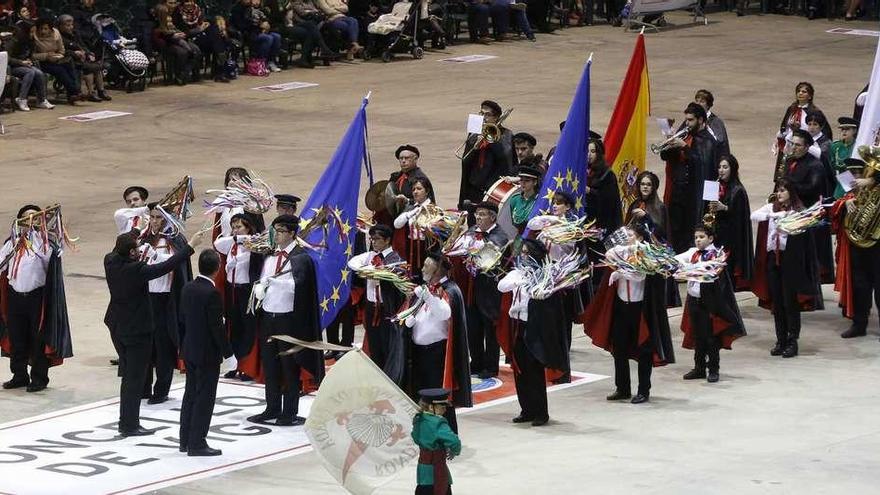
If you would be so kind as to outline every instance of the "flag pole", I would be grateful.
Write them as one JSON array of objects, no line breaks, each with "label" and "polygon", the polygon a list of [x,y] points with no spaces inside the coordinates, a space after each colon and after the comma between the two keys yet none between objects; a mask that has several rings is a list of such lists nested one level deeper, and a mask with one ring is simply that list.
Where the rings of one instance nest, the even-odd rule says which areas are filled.
[{"label": "flag pole", "polygon": [[645,30],[645,26],[642,26],[641,28],[640,35],[643,35]]},{"label": "flag pole", "polygon": [[587,62],[588,64],[592,62],[592,60],[594,52],[591,52],[588,58]]}]

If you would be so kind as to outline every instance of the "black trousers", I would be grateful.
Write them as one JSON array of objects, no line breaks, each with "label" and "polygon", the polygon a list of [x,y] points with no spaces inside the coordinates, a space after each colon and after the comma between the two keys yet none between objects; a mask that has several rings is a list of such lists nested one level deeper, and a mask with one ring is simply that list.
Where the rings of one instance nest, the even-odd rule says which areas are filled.
[{"label": "black trousers", "polygon": [[265,381],[266,411],[273,414],[280,413],[281,417],[294,417],[298,412],[298,405],[301,382],[300,376],[301,370],[300,366],[293,355],[279,356],[279,353],[290,349],[293,345],[275,340],[268,341],[268,336],[281,334],[292,335],[292,330],[295,324],[293,313],[273,313],[263,312],[260,327],[260,351]]},{"label": "black trousers", "polygon": [[326,328],[326,339],[328,343],[340,345],[349,347],[353,345],[355,324],[354,323],[355,309],[350,301],[341,309],[332,323]]},{"label": "black trousers", "polygon": [[[19,293],[10,287],[8,291],[8,307],[7,324],[10,342],[13,351],[10,357],[10,369],[15,380],[25,381],[29,379],[31,384],[38,385],[45,385],[49,383],[48,373],[49,361],[45,354],[40,329],[40,322],[42,314],[43,294],[43,287],[39,288],[27,293]],[[30,373],[27,372],[30,363]]]},{"label": "black trousers", "polygon": [[225,294],[227,311],[226,315],[229,328],[230,344],[236,359],[241,360],[250,353],[256,339],[257,325],[256,315],[246,313],[252,284],[233,284],[227,283]]},{"label": "black trousers", "polygon": [[517,336],[514,348],[514,358],[520,372],[514,374],[516,392],[523,416],[532,419],[543,419],[549,417],[545,377],[545,367],[531,352],[527,347],[524,340],[524,324],[518,321],[520,327]]},{"label": "black trousers", "polygon": [[216,397],[216,393],[220,370],[220,363],[208,364],[199,364],[186,360],[186,386],[182,404],[180,420],[180,445],[192,449],[201,449],[207,447],[206,437],[209,429]]},{"label": "black trousers", "polygon": [[471,369],[473,373],[487,372],[493,374],[497,374],[499,369],[500,349],[496,333],[496,322],[486,317],[475,305],[467,309],[468,329],[468,338],[471,361]]},{"label": "black trousers", "polygon": [[139,338],[129,339],[122,338],[118,340],[120,349],[119,360],[119,370],[121,375],[119,431],[130,431],[136,429],[139,425],[139,414],[141,397],[146,379],[152,347],[152,338],[148,335]]},{"label": "black trousers", "polygon": [[702,370],[708,369],[711,372],[718,372],[719,368],[721,339],[713,334],[711,315],[701,299],[690,296],[688,310],[691,327],[694,333],[695,341],[694,355],[695,369]]},{"label": "black trousers", "polygon": [[853,322],[862,329],[866,329],[872,304],[872,292],[873,294],[873,302],[880,311],[880,242],[869,248],[861,248],[851,245],[851,271],[854,309]]},{"label": "black trousers", "polygon": [[777,338],[777,342],[783,345],[798,339],[801,327],[801,320],[800,309],[795,290],[786,281],[782,269],[782,265],[785,255],[784,251],[780,252],[778,262],[775,250],[767,253],[767,277]]},{"label": "black trousers", "polygon": [[650,392],[653,354],[650,344],[638,346],[638,336],[640,323],[642,316],[642,302],[624,302],[616,296],[613,304],[612,341],[614,362],[615,366],[615,384],[618,391],[631,392],[631,385],[629,361],[635,349],[638,366],[638,393],[646,395]]},{"label": "black trousers", "polygon": [[[419,390],[430,388],[442,388],[444,375],[447,340],[446,339],[424,346],[413,344],[411,349],[412,375],[413,389],[411,395],[417,400]],[[458,433],[457,420],[454,407],[450,405],[446,409],[445,417],[453,432]]]},{"label": "black trousers", "polygon": [[[153,385],[153,397],[163,397],[168,395],[173,377],[173,373],[177,363],[178,351],[171,337],[168,324],[169,318],[168,311],[171,295],[170,293],[150,293],[154,324],[153,333],[153,350],[151,358],[151,371],[150,375],[155,374],[155,381]],[[153,376],[148,376],[147,382],[152,381]]]},{"label": "black trousers", "polygon": [[389,355],[388,349],[391,344],[391,338],[392,334],[391,323],[387,318],[385,318],[380,305],[372,302],[367,302],[365,314],[365,331],[369,349],[370,357],[379,368],[384,369]]},{"label": "black trousers", "polygon": [[[415,495],[434,495],[435,491],[434,490],[434,485],[417,485],[415,492]],[[452,495],[452,489],[450,485],[446,490],[446,495]]]}]

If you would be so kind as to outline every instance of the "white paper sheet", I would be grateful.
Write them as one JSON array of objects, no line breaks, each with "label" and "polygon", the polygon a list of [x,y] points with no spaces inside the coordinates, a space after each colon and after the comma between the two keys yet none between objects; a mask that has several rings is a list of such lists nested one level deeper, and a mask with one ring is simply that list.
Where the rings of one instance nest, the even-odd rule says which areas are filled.
[{"label": "white paper sheet", "polygon": [[855,178],[849,170],[845,170],[847,171],[842,172],[837,175],[837,180],[843,188],[846,193],[852,190],[853,184],[852,184]]},{"label": "white paper sheet", "polygon": [[484,116],[477,114],[468,114],[467,131],[468,133],[481,134],[484,121]]},{"label": "white paper sheet", "polygon": [[717,181],[708,181],[704,181],[703,196],[703,200],[708,201],[719,201],[720,183]]}]

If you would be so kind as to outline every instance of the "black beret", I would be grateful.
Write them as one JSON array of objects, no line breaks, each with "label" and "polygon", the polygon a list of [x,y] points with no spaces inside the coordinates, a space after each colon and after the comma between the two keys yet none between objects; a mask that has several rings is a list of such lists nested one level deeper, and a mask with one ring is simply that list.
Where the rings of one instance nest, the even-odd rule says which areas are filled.
[{"label": "black beret", "polygon": [[134,192],[140,193],[141,199],[146,200],[149,195],[148,191],[145,187],[141,186],[129,186],[124,190],[123,195],[123,199],[127,198],[127,196]]},{"label": "black beret", "polygon": [[514,142],[519,141],[527,142],[532,147],[536,146],[537,142],[536,138],[530,134],[525,132],[519,132],[521,133],[514,134],[512,138]]},{"label": "black beret", "polygon": [[20,208],[18,211],[16,218],[20,219],[24,216],[27,211],[31,210],[35,212],[39,212],[41,209],[40,207],[32,204],[27,204]]},{"label": "black beret", "polygon": [[369,228],[368,232],[370,236],[376,234],[385,239],[390,239],[393,235],[393,230],[389,226],[382,224],[378,224]]},{"label": "black beret", "polygon": [[298,216],[294,215],[280,215],[274,219],[271,224],[273,227],[277,225],[282,225],[286,226],[294,233],[298,232],[300,220]]},{"label": "black beret", "polygon": [[858,128],[860,122],[853,118],[844,116],[838,119],[838,128]]},{"label": "black beret", "polygon": [[487,107],[492,109],[493,113],[496,117],[501,116],[502,112],[503,114],[501,106],[497,103],[490,100],[486,100],[481,103],[481,107]]},{"label": "black beret", "polygon": [[599,140],[601,141],[602,140],[602,136],[594,131],[590,129],[589,133],[589,137],[590,139]]},{"label": "black beret", "polygon": [[540,179],[542,175],[541,170],[534,166],[525,165],[518,168],[518,175],[521,177],[527,177],[536,179]]},{"label": "black beret", "polygon": [[284,194],[276,194],[274,196],[278,204],[287,204],[295,206],[302,200],[300,198],[294,195]]},{"label": "black beret", "polygon": [[445,404],[449,402],[449,398],[450,390],[442,388],[432,388],[428,389],[422,389],[418,391],[421,401],[431,404]]},{"label": "black beret", "polygon": [[866,165],[864,161],[858,158],[848,158],[844,160],[844,164],[847,170],[860,170],[864,169],[865,165]]},{"label": "black beret", "polygon": [[497,215],[498,211],[498,207],[496,204],[489,201],[482,201],[476,205],[475,209],[485,209],[491,211]]},{"label": "black beret", "polygon": [[420,157],[420,153],[418,148],[410,144],[406,144],[398,147],[395,152],[395,158],[400,158],[401,152],[406,151],[410,151],[416,155],[416,157]]}]

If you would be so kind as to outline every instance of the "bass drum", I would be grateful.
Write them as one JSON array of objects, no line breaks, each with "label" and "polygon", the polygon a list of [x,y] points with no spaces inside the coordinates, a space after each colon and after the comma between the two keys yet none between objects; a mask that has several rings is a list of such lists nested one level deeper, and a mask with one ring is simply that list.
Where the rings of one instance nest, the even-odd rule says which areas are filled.
[{"label": "bass drum", "polygon": [[511,205],[509,200],[520,191],[520,185],[508,182],[503,179],[500,179],[491,185],[484,196],[483,201],[491,202],[497,205],[499,210],[496,222],[501,230],[511,239],[513,239],[518,236],[518,230],[514,225],[512,218]]}]

